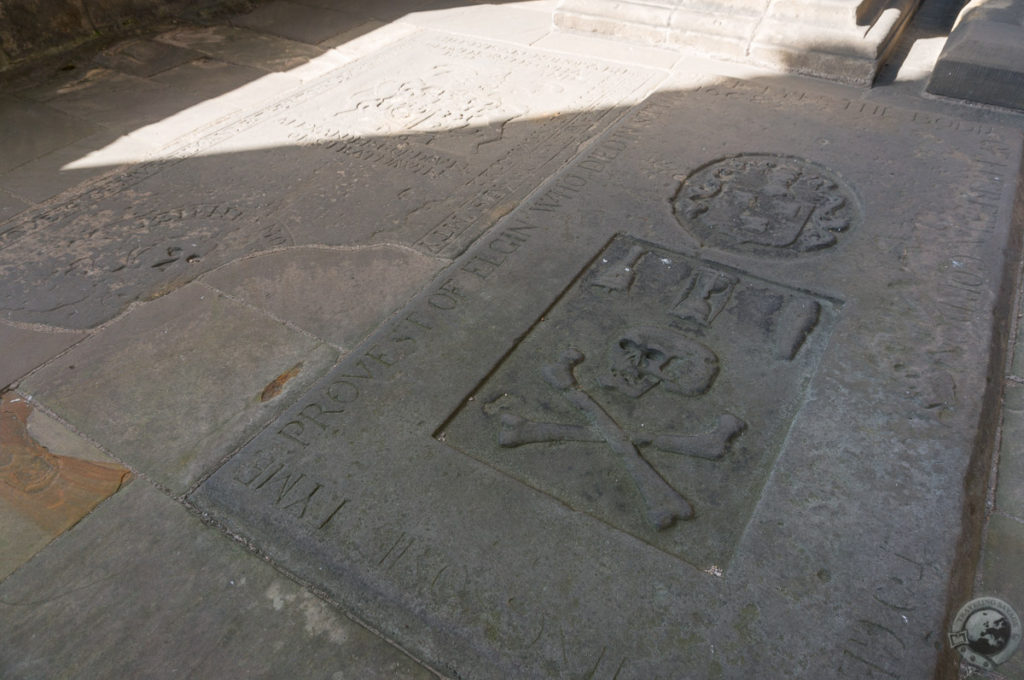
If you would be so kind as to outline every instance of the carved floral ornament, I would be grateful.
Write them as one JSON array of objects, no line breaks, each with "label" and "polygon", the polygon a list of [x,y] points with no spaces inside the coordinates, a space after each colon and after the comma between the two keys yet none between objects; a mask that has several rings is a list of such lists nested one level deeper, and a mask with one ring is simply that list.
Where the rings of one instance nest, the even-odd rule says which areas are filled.
[{"label": "carved floral ornament", "polygon": [[673,211],[680,224],[707,245],[743,253],[778,258],[786,258],[835,246],[842,234],[856,224],[861,217],[859,206],[852,190],[837,174],[814,162],[796,157],[770,154],[742,154],[717,160],[703,166],[686,176],[677,176],[681,183],[672,201]]}]

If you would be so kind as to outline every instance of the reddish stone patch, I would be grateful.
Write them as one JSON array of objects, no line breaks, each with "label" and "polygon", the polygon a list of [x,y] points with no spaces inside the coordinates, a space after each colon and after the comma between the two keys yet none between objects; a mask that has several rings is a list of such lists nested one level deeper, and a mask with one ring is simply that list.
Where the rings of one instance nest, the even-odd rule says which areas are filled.
[{"label": "reddish stone patch", "polygon": [[29,403],[10,391],[0,396],[0,501],[54,537],[75,524],[98,504],[118,490],[129,478],[130,470],[115,464],[98,462],[54,454],[32,437],[27,428],[27,422],[32,409]]},{"label": "reddish stone patch", "polygon": [[303,364],[300,362],[271,381],[263,390],[260,397],[260,402],[266,402],[276,397],[282,392],[285,385],[288,381],[297,376],[301,369]]}]

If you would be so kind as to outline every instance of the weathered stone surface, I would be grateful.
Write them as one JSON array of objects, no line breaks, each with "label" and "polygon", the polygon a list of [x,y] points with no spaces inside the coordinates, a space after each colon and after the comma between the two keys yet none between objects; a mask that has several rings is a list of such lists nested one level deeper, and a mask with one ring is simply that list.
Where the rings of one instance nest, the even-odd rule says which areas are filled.
[{"label": "weathered stone surface", "polygon": [[338,354],[334,350],[197,282],[131,312],[25,380],[19,388],[65,419],[114,455],[168,488],[181,493],[283,409],[283,405],[330,367]]},{"label": "weathered stone surface", "polygon": [[3,354],[0,358],[0,389],[11,384],[33,369],[49,360],[86,336],[84,332],[55,332],[27,329],[0,322],[0,345],[3,349]]},{"label": "weathered stone surface", "polygon": [[94,62],[101,66],[139,77],[148,77],[192,61],[200,56],[197,52],[150,40],[136,39],[122,41],[103,51],[94,58]]},{"label": "weathered stone surface", "polygon": [[257,557],[209,527],[143,481],[137,479],[35,559],[29,569],[21,569],[0,584],[0,673],[6,678],[206,678],[229,677],[276,678],[393,678],[397,680],[429,680],[434,675],[336,610],[287,579]]},{"label": "weathered stone surface", "polygon": [[231,22],[235,25],[245,27],[272,34],[288,39],[311,44],[320,43],[336,35],[347,32],[364,21],[361,17],[324,7],[318,7],[281,0],[273,0],[259,6],[253,12],[235,17]]},{"label": "weathered stone surface", "polygon": [[[999,351],[1018,251],[1020,135],[916,112],[730,81],[711,82],[695,90],[656,94],[472,246],[454,265],[196,490],[191,500],[304,578],[317,583],[405,645],[458,677],[797,678],[931,677],[940,656],[951,574],[973,539],[964,481],[986,458],[988,348]],[[896,175],[919,178],[911,195],[902,190]],[[721,234],[708,234],[700,222],[713,218]]]},{"label": "weathered stone surface", "polygon": [[28,207],[28,204],[23,200],[0,188],[0,222],[8,219],[12,217]]},{"label": "weathered stone surface", "polygon": [[[245,301],[346,350],[352,348],[405,303],[441,268],[443,262],[411,249],[392,246],[371,246],[354,249],[297,248],[256,256],[226,266],[206,276],[204,281],[237,299]],[[330,291],[324,295],[311,295],[310,291]]]},{"label": "weathered stone surface", "polygon": [[[369,56],[311,81],[292,93],[155,160],[112,175],[72,200],[22,215],[1,234],[0,271],[5,281],[0,303],[4,319],[74,328],[92,327],[119,314],[132,301],[146,299],[240,257],[288,245],[360,245],[376,243],[408,244],[432,256],[450,257],[460,251],[618,114],[612,103],[645,94],[660,74],[647,69],[424,31],[403,40],[383,54]],[[218,33],[205,34],[215,45]]]},{"label": "weathered stone surface", "polygon": [[554,15],[555,25],[563,29],[601,33],[631,40],[690,48],[717,56],[751,62],[785,71],[797,72],[860,85],[869,85],[918,5],[914,0],[880,3],[869,0],[793,0],[774,2],[763,0],[719,0],[713,3],[691,0],[560,0]]},{"label": "weathered stone surface", "polygon": [[1017,0],[972,1],[962,10],[956,26],[946,41],[927,86],[928,92],[941,95],[1024,110],[1024,3]]},{"label": "weathered stone surface", "polygon": [[[0,96],[0,145],[5,150],[0,159],[0,172],[5,172],[93,133],[96,129],[93,125],[48,107],[8,96]],[[44,128],[47,134],[23,134],[24,130],[30,126],[35,129]]]},{"label": "weathered stone surface", "polygon": [[153,122],[181,110],[184,104],[179,92],[155,82],[128,74],[101,68],[94,68],[89,70],[79,78],[65,84],[50,93],[37,93],[37,96],[48,98],[48,105],[76,118],[119,133],[126,133],[144,124]]},{"label": "weathered stone surface", "polygon": [[224,62],[207,57],[203,57],[159,73],[152,80],[170,85],[191,95],[196,95],[204,100],[217,97],[255,80],[264,75],[263,71],[250,67]]},{"label": "weathered stone surface", "polygon": [[0,175],[0,185],[12,193],[30,201],[41,203],[86,181],[106,173],[111,165],[118,166],[144,158],[156,149],[140,140],[129,137],[122,137],[113,142],[108,143],[112,136],[109,132],[99,132],[45,154],[10,171]]},{"label": "weathered stone surface", "polygon": [[56,442],[59,446],[47,446],[29,426],[30,418],[37,415],[27,400],[12,392],[5,392],[0,395],[0,579],[4,578],[54,538],[75,524],[101,502],[117,491],[129,477],[129,471],[108,458],[92,445],[71,433],[58,423],[45,416],[43,426],[36,418],[36,428],[47,432],[45,439]]},{"label": "weathered stone surface", "polygon": [[505,5],[486,4],[472,5],[461,8],[459,12],[452,12],[450,7],[432,11],[419,11],[408,16],[406,20],[423,27],[523,44],[532,44],[551,32],[551,10],[541,11],[520,8],[520,3],[509,3]]},{"label": "weathered stone surface", "polygon": [[189,27],[180,28],[158,35],[157,40],[172,45],[193,50],[233,63],[270,71],[283,71],[296,67],[321,54],[322,50],[313,46],[241,28],[221,26],[203,27]]}]

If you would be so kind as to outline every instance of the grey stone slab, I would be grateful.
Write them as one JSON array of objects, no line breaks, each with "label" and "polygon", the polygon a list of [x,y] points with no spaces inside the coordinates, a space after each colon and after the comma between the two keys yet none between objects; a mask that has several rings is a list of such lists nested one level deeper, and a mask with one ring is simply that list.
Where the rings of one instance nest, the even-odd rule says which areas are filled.
[{"label": "grey stone slab", "polygon": [[213,26],[204,28],[192,27],[179,28],[159,35],[156,39],[171,45],[190,49],[232,63],[270,71],[284,71],[299,66],[322,53],[321,49],[310,45],[246,29],[227,26]]},{"label": "grey stone slab", "polygon": [[[115,316],[134,300],[145,299],[242,256],[290,245],[360,245],[386,243],[412,246],[431,256],[450,257],[460,251],[621,113],[613,104],[642,97],[664,73],[638,67],[423,31],[400,41],[382,53],[362,58],[302,85],[270,83],[256,109],[185,144],[166,150],[160,158],[109,176],[78,196],[20,217],[2,237],[0,304],[4,318],[71,328],[90,328]],[[279,99],[265,102],[275,89]]]},{"label": "grey stone slab", "polygon": [[346,350],[353,348],[383,321],[409,301],[442,267],[444,262],[411,249],[392,246],[373,246],[355,249],[325,249],[302,247],[256,256],[227,265],[205,277],[204,282],[264,310]]},{"label": "grey stone slab", "polygon": [[504,5],[482,4],[412,13],[405,18],[415,25],[451,32],[524,44],[532,44],[552,31],[552,23],[550,14],[519,9],[516,4]]},{"label": "grey stone slab", "polygon": [[103,68],[90,69],[82,78],[58,89],[55,96],[47,100],[47,105],[86,121],[116,132],[128,132],[142,125],[156,121],[187,107],[189,103],[179,91],[147,79]]},{"label": "grey stone slab", "polygon": [[[710,81],[695,89],[658,92],[480,239],[407,306],[197,489],[190,500],[280,562],[342,600],[408,648],[461,677],[920,678],[956,668],[942,644],[948,597],[965,593],[957,571],[979,528],[964,521],[965,487],[985,410],[987,349],[1005,341],[1005,310],[1019,251],[1013,223],[1022,146],[1020,134],[899,109],[733,81]],[[896,177],[929,178],[908,194]]]},{"label": "grey stone slab", "polygon": [[109,132],[95,134],[53,151],[26,163],[0,176],[0,186],[19,197],[37,203],[41,203],[80,184],[108,173],[112,168],[143,160],[155,151],[157,147],[129,137],[114,138]]},{"label": "grey stone slab", "polygon": [[135,481],[32,561],[31,565],[0,583],[0,627],[5,643],[0,650],[0,672],[6,678],[93,678],[126,677],[211,679],[229,677],[269,678],[383,678],[427,680],[436,676],[329,605],[309,593],[142,481]]},{"label": "grey stone slab", "polygon": [[201,55],[194,51],[151,40],[139,39],[128,39],[120,42],[113,46],[102,51],[93,61],[103,67],[140,77],[147,78],[167,70],[185,64],[197,58]]},{"label": "grey stone slab", "polygon": [[62,331],[38,330],[14,326],[0,321],[0,347],[2,351],[0,359],[0,388],[10,385],[32,370],[86,337],[86,333]]},{"label": "grey stone slab", "polygon": [[676,50],[601,37],[597,35],[587,35],[564,32],[553,32],[534,43],[535,47],[557,51],[601,57],[618,61],[640,64],[651,67],[670,69],[682,59],[681,54]]},{"label": "grey stone slab", "polygon": [[0,172],[5,172],[94,133],[97,129],[92,124],[48,106],[5,95],[0,95],[0,148],[4,149],[0,157]]},{"label": "grey stone slab", "polygon": [[348,32],[367,20],[363,17],[323,7],[318,7],[281,0],[259,5],[253,12],[233,17],[232,24],[304,43],[313,44],[322,42],[336,35]]},{"label": "grey stone slab", "polygon": [[254,68],[230,63],[207,57],[203,57],[164,71],[152,78],[152,80],[175,87],[205,100],[222,95],[255,80],[264,75],[264,71]]},{"label": "grey stone slab", "polygon": [[949,36],[937,61],[927,86],[928,92],[941,95],[1012,108],[1024,109],[1024,3],[1011,0],[969,3],[961,13],[956,26]]},{"label": "grey stone slab", "polygon": [[561,29],[599,33],[636,41],[694,49],[716,56],[749,62],[787,72],[796,72],[859,85],[870,85],[918,5],[915,0],[881,3],[865,0],[790,0],[775,2],[760,0],[720,0],[713,2],[694,0],[632,0],[625,2],[606,0],[561,0],[554,14],[554,24]]},{"label": "grey stone slab", "polygon": [[0,224],[29,207],[29,204],[22,199],[15,196],[7,191],[0,189]]},{"label": "grey stone slab", "polygon": [[332,366],[337,351],[197,282],[140,307],[105,328],[23,382],[19,388],[138,471],[181,494],[223,458],[277,415],[294,396]]}]

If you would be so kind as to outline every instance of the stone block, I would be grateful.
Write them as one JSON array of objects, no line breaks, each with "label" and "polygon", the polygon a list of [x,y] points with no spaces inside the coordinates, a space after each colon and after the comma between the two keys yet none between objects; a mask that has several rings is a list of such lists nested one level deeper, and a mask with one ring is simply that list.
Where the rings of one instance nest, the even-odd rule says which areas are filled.
[{"label": "stone block", "polygon": [[994,2],[969,3],[962,12],[939,57],[927,86],[927,91],[934,94],[1011,108],[1024,109],[1024,3],[1002,0]]},{"label": "stone block", "polygon": [[663,43],[703,52],[716,57],[749,62],[777,70],[796,72],[859,85],[869,85],[916,8],[916,0],[903,0],[885,5],[870,1],[835,0],[827,2],[792,0],[771,3],[760,0],[697,2],[690,0],[665,0],[654,3],[636,1],[620,2],[609,0],[561,0],[555,12],[555,25],[562,29],[606,34],[629,40]]}]

